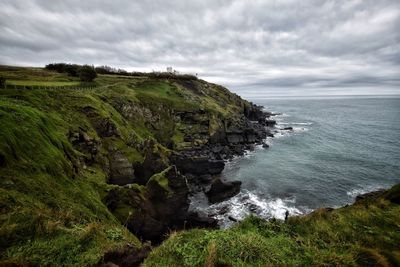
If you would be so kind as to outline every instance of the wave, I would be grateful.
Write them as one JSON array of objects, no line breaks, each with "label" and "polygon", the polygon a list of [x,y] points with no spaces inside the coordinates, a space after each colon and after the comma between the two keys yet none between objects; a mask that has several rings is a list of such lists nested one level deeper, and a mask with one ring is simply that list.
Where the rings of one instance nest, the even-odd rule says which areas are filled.
[{"label": "wave", "polygon": [[288,122],[282,123],[284,122],[280,122],[279,125],[311,125],[314,123],[310,122],[294,122],[292,123]]},{"label": "wave", "polygon": [[241,221],[251,214],[267,219],[275,218],[284,220],[286,211],[288,211],[290,216],[303,214],[312,210],[304,208],[302,209],[295,207],[296,200],[294,197],[284,198],[276,198],[266,199],[261,197],[255,193],[247,190],[242,190],[239,194],[230,199],[220,203],[214,204],[204,208],[200,208],[200,210],[210,215],[219,221],[221,228],[225,228],[230,227],[234,222],[230,219],[234,218],[236,220]]},{"label": "wave", "polygon": [[384,186],[376,185],[367,185],[361,186],[361,185],[357,188],[355,188],[347,192],[346,194],[351,197],[354,198],[360,195],[375,191],[379,190],[384,188]]}]

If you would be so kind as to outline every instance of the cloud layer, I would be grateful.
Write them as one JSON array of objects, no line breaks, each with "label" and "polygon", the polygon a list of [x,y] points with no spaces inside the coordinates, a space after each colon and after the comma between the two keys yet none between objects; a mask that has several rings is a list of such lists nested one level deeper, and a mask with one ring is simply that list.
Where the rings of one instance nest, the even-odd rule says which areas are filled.
[{"label": "cloud layer", "polygon": [[198,73],[200,77],[226,85],[240,94],[251,96],[297,94],[341,94],[400,93],[400,2],[396,0],[340,0],[332,1],[310,0],[253,0],[204,0],[200,1],[171,0],[167,1],[155,0],[140,1],[118,0],[81,1],[73,0],[60,1],[46,0],[0,0],[0,64],[41,66],[50,62],[88,63],[98,65],[105,64],[130,70],[161,70],[170,65],[182,72]]}]

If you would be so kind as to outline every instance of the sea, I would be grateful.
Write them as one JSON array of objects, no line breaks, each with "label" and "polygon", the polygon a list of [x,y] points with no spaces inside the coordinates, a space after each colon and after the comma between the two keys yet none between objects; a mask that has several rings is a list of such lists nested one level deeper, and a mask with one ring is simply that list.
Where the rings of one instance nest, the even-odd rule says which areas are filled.
[{"label": "sea", "polygon": [[[275,137],[266,139],[269,148],[256,147],[253,151],[248,151],[244,156],[235,158],[227,163],[222,175],[225,180],[241,180],[242,184],[240,193],[234,197],[221,203],[209,205],[205,196],[198,194],[192,198],[192,208],[201,211],[218,219],[222,229],[230,227],[236,220],[240,221],[251,214],[267,219],[275,218],[284,219],[286,211],[292,216],[305,214],[322,207],[339,207],[352,203],[357,195],[381,189],[386,189],[400,182],[400,96],[339,96],[337,97],[313,97],[254,99],[254,103],[264,106],[266,110],[278,113],[274,118],[277,122]],[[291,126],[294,130],[280,130]]]}]

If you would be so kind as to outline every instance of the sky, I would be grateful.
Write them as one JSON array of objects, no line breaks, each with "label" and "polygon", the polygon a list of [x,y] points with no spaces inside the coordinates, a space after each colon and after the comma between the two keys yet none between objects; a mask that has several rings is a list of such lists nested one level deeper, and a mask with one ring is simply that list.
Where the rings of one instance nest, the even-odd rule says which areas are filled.
[{"label": "sky", "polygon": [[194,0],[190,1],[184,0],[97,0],[0,0],[0,64],[28,66],[41,66],[53,62],[65,62],[81,64],[107,65],[132,71],[160,71],[169,66],[183,73],[197,73],[200,78],[227,86],[231,90],[241,95],[255,98],[259,97],[284,95],[341,95],[400,94],[400,0],[339,0],[335,1],[313,0]]}]

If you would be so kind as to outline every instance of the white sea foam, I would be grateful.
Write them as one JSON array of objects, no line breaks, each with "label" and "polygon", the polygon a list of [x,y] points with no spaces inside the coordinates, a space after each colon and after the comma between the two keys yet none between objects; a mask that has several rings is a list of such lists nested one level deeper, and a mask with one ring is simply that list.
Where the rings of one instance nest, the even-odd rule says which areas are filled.
[{"label": "white sea foam", "polygon": [[383,186],[375,185],[359,185],[358,187],[351,190],[347,192],[347,195],[353,198],[358,197],[356,196],[360,195],[371,192],[376,191],[383,188]]},{"label": "white sea foam", "polygon": [[314,123],[310,122],[280,122],[279,125],[311,125]]},{"label": "white sea foam", "polygon": [[197,205],[197,209],[201,210],[206,213],[209,214],[219,221],[219,223],[222,228],[226,228],[230,226],[234,223],[229,217],[233,218],[239,221],[244,219],[251,214],[267,219],[275,218],[284,220],[286,211],[288,211],[290,216],[303,214],[312,210],[303,209],[301,210],[295,206],[296,200],[295,198],[262,198],[255,193],[243,189],[239,194],[228,200],[206,207],[200,208]]}]

